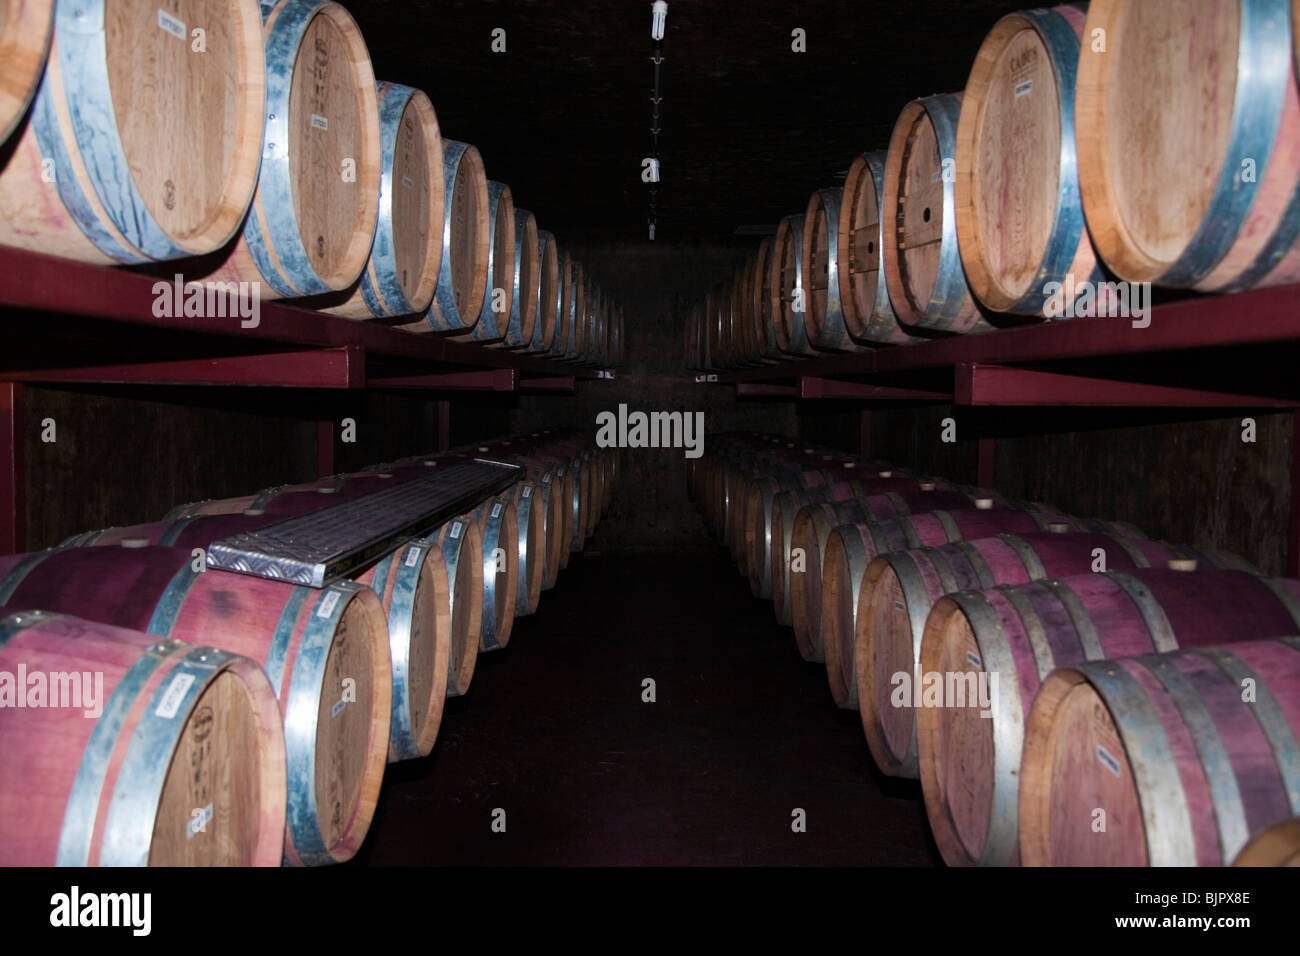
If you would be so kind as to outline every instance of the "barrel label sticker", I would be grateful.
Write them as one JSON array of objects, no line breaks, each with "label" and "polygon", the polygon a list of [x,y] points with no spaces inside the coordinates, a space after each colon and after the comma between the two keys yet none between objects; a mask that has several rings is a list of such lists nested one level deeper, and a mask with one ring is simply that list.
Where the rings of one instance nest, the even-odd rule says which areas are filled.
[{"label": "barrel label sticker", "polygon": [[411,177],[407,175],[402,175],[402,182],[405,188],[410,189],[414,188],[414,182]]},{"label": "barrel label sticker", "polygon": [[195,683],[195,675],[187,673],[174,675],[155,711],[155,716],[164,719],[171,719],[175,717],[188,690]]},{"label": "barrel label sticker", "polygon": [[502,510],[502,506],[500,502],[494,503],[491,513],[491,517],[496,518],[500,516]]},{"label": "barrel label sticker", "polygon": [[967,659],[969,664],[977,669],[982,669],[983,665],[980,657],[971,651],[967,651]]},{"label": "barrel label sticker", "polygon": [[157,21],[159,28],[167,32],[180,39],[184,40],[188,38],[188,31],[185,23],[179,19],[167,13],[160,8],[157,12]]},{"label": "barrel label sticker", "polygon": [[198,832],[206,832],[207,825],[212,821],[214,814],[214,804],[210,802],[204,808],[196,808],[191,818],[187,823],[186,839],[192,839]]},{"label": "barrel label sticker", "polygon": [[894,610],[901,613],[905,611],[905,607],[902,601],[894,600]]},{"label": "barrel label sticker", "polygon": [[419,557],[421,553],[421,548],[415,547],[408,552],[405,562],[405,567],[414,567],[418,562]]},{"label": "barrel label sticker", "polygon": [[328,121],[326,117],[313,113],[311,117],[311,124],[312,128],[323,130],[328,130]]},{"label": "barrel label sticker", "polygon": [[317,611],[317,617],[324,619],[329,618],[334,610],[339,601],[340,595],[338,591],[330,591],[325,595],[321,601]]},{"label": "barrel label sticker", "polygon": [[1032,91],[1033,85],[1032,79],[1020,83],[1015,86],[1014,91],[1015,98],[1019,98],[1029,94]]},{"label": "barrel label sticker", "polygon": [[460,521],[455,521],[452,526],[449,537],[453,539],[458,538],[461,532],[462,524]]},{"label": "barrel label sticker", "polygon": [[532,489],[531,486],[525,486],[522,490],[522,498],[530,498]]},{"label": "barrel label sticker", "polygon": [[336,718],[343,710],[346,704],[346,699],[341,699],[333,705],[331,712],[331,717]]},{"label": "barrel label sticker", "polygon": [[1120,777],[1121,773],[1119,764],[1115,757],[1103,746],[1099,744],[1097,746],[1097,754],[1099,762],[1116,777]]}]

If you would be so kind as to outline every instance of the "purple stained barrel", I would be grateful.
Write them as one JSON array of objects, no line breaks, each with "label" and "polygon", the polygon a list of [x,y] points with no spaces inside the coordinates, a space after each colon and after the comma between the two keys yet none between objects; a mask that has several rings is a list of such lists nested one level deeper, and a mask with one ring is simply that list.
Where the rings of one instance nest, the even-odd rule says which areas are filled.
[{"label": "purple stained barrel", "polygon": [[930,706],[926,694],[912,694],[916,705],[918,761],[928,815],[937,844],[949,864],[1010,864],[1018,861],[1019,777],[1029,709],[1042,681],[1056,667],[1071,667],[1087,662],[1290,635],[1300,632],[1300,581],[1264,578],[1240,570],[1181,571],[1149,568],[1038,580],[1027,584],[949,594],[936,603],[924,627],[919,667],[923,682],[937,674],[944,687],[986,683],[996,674],[998,690],[991,707]]}]

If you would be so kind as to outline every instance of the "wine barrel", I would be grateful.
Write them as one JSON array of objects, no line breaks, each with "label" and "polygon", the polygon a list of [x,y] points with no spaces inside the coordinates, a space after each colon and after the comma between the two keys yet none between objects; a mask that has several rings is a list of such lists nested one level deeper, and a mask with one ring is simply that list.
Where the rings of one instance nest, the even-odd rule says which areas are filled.
[{"label": "wine barrel", "polygon": [[[822,640],[831,695],[839,707],[861,709],[862,682],[868,680],[868,662],[859,655],[867,646],[860,638],[865,621],[859,619],[868,610],[861,591],[868,566],[881,554],[1005,533],[1022,534],[1042,531],[1103,533],[1132,538],[1146,537],[1133,526],[1044,512],[964,509],[906,516],[886,522],[859,522],[838,527],[827,539],[822,572]],[[884,756],[876,757],[881,767],[892,767],[896,762]],[[863,721],[876,720],[869,706],[863,709]]]},{"label": "wine barrel", "polygon": [[4,12],[0,17],[0,145],[8,138],[25,114],[41,80],[49,51],[53,22],[54,0],[6,0]]},{"label": "wine barrel", "polygon": [[267,80],[264,146],[257,188],[242,234],[225,259],[207,277],[213,282],[257,282],[261,299],[294,298],[340,291],[352,285],[364,271],[375,238],[381,179],[381,139],[376,84],[369,54],[357,23],[343,6],[327,0],[283,0],[263,3]]},{"label": "wine barrel", "polygon": [[427,539],[407,542],[356,578],[357,582],[374,589],[387,616],[392,678],[391,718],[388,751],[388,762],[424,757],[431,752],[439,730],[447,688],[450,655],[451,607],[447,569],[436,541]]},{"label": "wine barrel", "polygon": [[1293,817],[1270,826],[1253,837],[1241,851],[1233,862],[1233,866],[1300,867],[1300,817]]},{"label": "wine barrel", "polygon": [[[11,697],[0,710],[0,736],[5,742],[0,768],[0,861],[18,866],[217,866],[279,866],[283,849],[287,792],[284,733],[274,691],[258,662],[238,655],[59,614],[0,611],[0,671],[19,675]],[[49,682],[38,707],[27,707],[36,674]]]},{"label": "wine barrel", "polygon": [[772,269],[773,241],[772,237],[764,237],[755,255],[754,277],[750,310],[757,356],[766,364],[772,364],[785,360],[777,344],[773,318],[773,273]]},{"label": "wine barrel", "polygon": [[805,323],[810,344],[819,349],[830,351],[858,351],[862,349],[849,335],[842,304],[847,283],[839,261],[840,216],[844,201],[842,188],[826,188],[813,192],[805,212],[802,270],[806,289]]},{"label": "wine barrel", "polygon": [[563,338],[557,337],[555,357],[569,359],[576,358],[578,329],[586,307],[586,277],[582,264],[570,258],[568,272],[564,276],[563,298],[561,307],[563,318],[562,326]]},{"label": "wine barrel", "polygon": [[[462,331],[475,327],[486,300],[490,303],[489,280],[490,229],[488,183],[481,155],[473,145],[444,138],[444,210],[442,255],[434,297],[425,317],[428,329],[441,332]],[[419,324],[408,327],[414,331],[420,328]]]},{"label": "wine barrel", "polygon": [[1138,568],[1163,567],[1174,560],[1191,560],[1206,568],[1254,570],[1239,558],[1148,540],[1134,540],[1108,533],[1064,533],[1071,529],[1063,520],[1046,531],[1026,534],[1009,533],[881,555],[871,562],[864,575],[854,643],[854,656],[860,655],[858,691],[862,705],[864,729],[878,766],[890,775],[915,777],[919,774],[917,744],[917,712],[911,706],[893,706],[896,674],[914,672],[920,659],[928,615],[939,599],[950,592],[1008,586],[1111,569],[1125,571]]},{"label": "wine barrel", "polygon": [[381,173],[377,226],[368,261],[358,286],[344,303],[321,310],[349,318],[363,319],[424,313],[432,301],[442,257],[442,229],[445,212],[443,145],[436,114],[425,92],[395,83],[381,82],[377,86],[381,147]]},{"label": "wine barrel", "polygon": [[540,246],[536,218],[529,210],[515,209],[515,245],[510,315],[503,345],[513,349],[523,348],[531,344],[537,319],[540,290],[542,250]]},{"label": "wine barrel", "polygon": [[[920,774],[931,828],[940,852],[950,864],[1012,864],[1018,860],[1019,785],[1036,760],[1023,751],[1030,706],[1052,668],[1078,667],[1086,662],[1294,634],[1300,627],[1300,582],[1262,578],[1241,571],[1143,569],[1038,581],[1023,585],[949,594],[937,602],[926,622],[919,664],[921,674],[940,674],[945,682],[968,684],[984,672],[998,675],[998,693],[982,718],[979,706],[916,707]],[[1110,825],[1122,829],[1119,813],[1113,813]],[[1103,837],[1085,830],[1091,840]]]},{"label": "wine barrel", "polygon": [[[0,243],[70,259],[107,264],[179,259],[213,252],[226,244],[241,226],[253,195],[261,160],[263,105],[267,87],[258,5],[252,0],[177,0],[160,16],[158,4],[139,0],[90,0],[54,5],[53,40],[28,121],[10,147],[15,151],[0,171]],[[20,117],[28,95],[27,82],[40,76],[50,4],[9,1],[0,46],[0,101],[8,100],[0,126],[6,128]],[[205,54],[192,55],[189,24],[209,23]]]},{"label": "wine barrel", "polygon": [[516,617],[532,614],[536,609],[540,598],[546,558],[546,507],[541,484],[522,480],[506,493],[516,511],[517,533],[517,581],[516,600],[513,612]]},{"label": "wine barrel", "polygon": [[482,630],[484,581],[484,572],[482,535],[476,522],[461,517],[444,523],[431,537],[441,551],[447,575],[451,628],[446,693],[448,697],[462,696],[468,691],[476,665]]},{"label": "wine barrel", "polygon": [[483,569],[482,582],[483,592],[479,652],[495,650],[507,646],[512,629],[518,588],[518,526],[516,510],[512,502],[503,496],[484,500],[465,519],[476,523],[481,536]]},{"label": "wine barrel", "polygon": [[1300,231],[1300,150],[1293,148],[1300,134],[1300,112],[1286,3],[1239,0],[1217,4],[1189,4],[1175,0],[1098,0],[1090,5],[1084,34],[1105,37],[1105,50],[1095,42],[1085,45],[1079,61],[1076,115],[1080,185],[1089,231],[1104,262],[1124,280],[1221,292],[1300,280],[1300,253],[1294,248]]},{"label": "wine barrel", "polygon": [[884,262],[882,201],[887,153],[883,150],[858,155],[850,166],[842,193],[842,204],[838,214],[837,263],[840,275],[840,304],[847,333],[853,341],[866,346],[877,344],[904,344],[915,339],[899,325],[884,278]]},{"label": "wine barrel", "polygon": [[884,269],[889,297],[898,319],[908,331],[923,329],[958,333],[986,331],[992,328],[979,312],[968,287],[959,252],[953,194],[956,135],[962,104],[962,93],[933,95],[912,101],[903,110],[894,128],[888,151],[883,189],[884,215],[890,227],[883,229]]},{"label": "wine barrel", "polygon": [[[1020,844],[1026,865],[1224,866],[1233,860],[1252,837],[1300,812],[1300,771],[1295,764],[1300,736],[1300,637],[1247,641],[1220,648],[1200,648],[1061,666],[1046,677],[1027,718],[1021,786]],[[1105,813],[1105,827],[1095,826],[1099,808]],[[1291,820],[1291,858],[1297,849]]]},{"label": "wine barrel", "polygon": [[345,861],[354,855],[368,831],[382,777],[388,745],[392,685],[386,619],[377,595],[369,587],[346,581],[318,590],[252,576],[195,569],[188,550],[163,547],[128,549],[103,547],[57,550],[0,558],[0,602],[39,607],[240,654],[262,663],[279,698],[284,721],[288,776],[288,795],[284,853],[286,863],[316,865]]},{"label": "wine barrel", "polygon": [[489,180],[487,186],[489,234],[486,267],[488,283],[477,321],[472,328],[451,337],[484,345],[502,343],[506,333],[513,301],[515,246],[515,209],[509,185]]},{"label": "wine barrel", "polygon": [[956,139],[955,214],[962,262],[971,290],[979,301],[994,311],[1040,316],[1065,304],[1048,286],[1053,283],[1073,289],[1104,280],[1085,225],[1079,189],[1075,137],[1075,84],[1085,13],[1080,7],[1066,5],[1012,13],[999,20],[982,44],[967,82]]},{"label": "wine barrel", "polygon": [[546,354],[554,344],[559,321],[561,296],[560,267],[558,248],[554,235],[547,231],[539,230],[537,263],[539,272],[537,315],[528,352]]},{"label": "wine barrel", "polygon": [[780,353],[789,356],[809,356],[817,354],[808,337],[805,319],[808,305],[803,269],[804,215],[792,215],[781,219],[773,243],[771,269],[771,303],[775,341]]}]

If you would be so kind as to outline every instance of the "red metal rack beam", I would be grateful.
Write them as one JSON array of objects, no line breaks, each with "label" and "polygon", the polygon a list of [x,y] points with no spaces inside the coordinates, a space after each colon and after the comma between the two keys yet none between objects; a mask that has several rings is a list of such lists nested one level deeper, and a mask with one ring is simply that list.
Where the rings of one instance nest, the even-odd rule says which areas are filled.
[{"label": "red metal rack beam", "polygon": [[885,401],[952,401],[952,393],[875,385],[868,383],[830,379],[812,376],[800,376],[799,381],[799,397],[806,399],[849,399]]},{"label": "red metal rack beam", "polygon": [[519,383],[520,390],[565,393],[573,393],[575,389],[575,378],[571,376],[550,376],[552,377],[524,378]]},{"label": "red metal rack beam", "polygon": [[365,355],[355,346],[291,352],[119,365],[0,372],[0,379],[32,383],[245,386],[339,389],[360,389],[366,386]]},{"label": "red metal rack beam", "polygon": [[738,397],[759,398],[799,398],[799,391],[795,386],[783,385],[776,385],[764,383],[739,383],[736,387]]},{"label": "red metal rack beam", "polygon": [[976,363],[961,363],[955,369],[955,398],[957,404],[972,406],[1100,406],[1216,408],[1220,407],[1281,408],[1296,407],[1300,402],[1204,390],[1129,382]]},{"label": "red metal rack beam", "polygon": [[484,391],[495,391],[506,392],[515,391],[517,386],[517,371],[511,368],[499,368],[404,376],[372,378],[370,384],[372,388]]}]

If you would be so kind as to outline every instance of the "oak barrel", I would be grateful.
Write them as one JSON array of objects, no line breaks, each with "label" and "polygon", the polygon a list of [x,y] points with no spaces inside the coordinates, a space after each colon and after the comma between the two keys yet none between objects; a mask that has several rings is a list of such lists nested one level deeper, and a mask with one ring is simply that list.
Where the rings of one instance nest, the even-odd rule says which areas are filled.
[{"label": "oak barrel", "polygon": [[558,248],[554,234],[544,230],[538,230],[537,261],[539,274],[536,319],[527,352],[547,354],[553,346],[559,321],[561,296],[560,277],[560,260]]},{"label": "oak barrel", "polygon": [[322,311],[358,319],[423,313],[432,301],[442,257],[442,228],[445,204],[442,136],[433,106],[424,92],[396,83],[381,82],[377,84],[381,145],[381,173],[377,226],[369,258],[359,284],[347,301]]},{"label": "oak barrel", "polygon": [[428,327],[440,332],[461,331],[475,327],[486,299],[490,301],[488,260],[490,245],[490,226],[487,178],[480,153],[472,144],[444,139],[444,209],[442,255],[434,297],[425,316]]},{"label": "oak barrel", "polygon": [[802,270],[806,292],[805,325],[810,344],[819,349],[830,351],[857,351],[862,349],[849,335],[842,304],[847,286],[839,258],[840,216],[844,201],[842,188],[817,189],[810,198],[805,214]]},{"label": "oak barrel", "polygon": [[792,215],[781,219],[773,243],[771,262],[771,304],[775,342],[780,352],[788,356],[807,356],[817,354],[808,337],[806,318],[808,298],[803,271],[804,215]]},{"label": "oak barrel", "polygon": [[262,159],[256,192],[240,238],[208,279],[217,282],[258,282],[260,299],[312,296],[346,289],[360,277],[369,258],[376,230],[381,178],[381,139],[376,83],[367,47],[356,22],[341,4],[314,0],[283,0],[262,3],[267,77],[266,116]]},{"label": "oak barrel", "polygon": [[884,261],[882,201],[887,153],[883,150],[860,154],[851,163],[842,192],[842,204],[838,215],[837,262],[840,275],[840,303],[847,332],[852,340],[863,345],[886,344],[904,344],[914,339],[898,323],[884,278]]},{"label": "oak barrel", "polygon": [[[931,828],[940,851],[950,864],[1009,864],[1018,861],[1019,787],[1036,760],[1024,752],[1030,707],[1052,668],[1077,667],[1089,662],[1293,634],[1300,630],[1300,582],[1265,578],[1234,570],[1183,571],[1149,568],[1036,581],[1028,584],[949,594],[936,603],[926,622],[918,667],[922,674],[940,674],[943,684],[978,682],[980,673],[998,674],[998,691],[986,718],[974,706],[917,707],[917,730],[920,773]],[[1085,839],[1110,845],[1084,826]],[[1110,825],[1121,831],[1119,813],[1114,813]]]},{"label": "oak barrel", "polygon": [[446,692],[448,697],[462,696],[469,690],[476,664],[482,633],[484,580],[484,572],[482,535],[476,522],[460,517],[443,524],[431,537],[441,551],[447,576],[451,627]]},{"label": "oak barrel", "polygon": [[930,96],[912,101],[903,110],[894,128],[887,155],[883,193],[886,226],[883,230],[884,269],[890,301],[900,322],[909,330],[924,329],[959,333],[990,330],[971,296],[959,253],[954,194],[956,134],[963,101],[961,93]]},{"label": "oak barrel", "polygon": [[[161,15],[157,3],[144,0],[89,0],[55,5],[53,37],[45,70],[25,126],[10,147],[15,151],[0,171],[0,243],[76,260],[107,264],[179,259],[213,252],[227,243],[242,225],[258,179],[267,78],[258,5],[254,0],[177,0]],[[24,1],[10,7],[0,51],[0,74],[18,79],[39,70],[41,4]],[[206,24],[205,52],[193,52],[190,26]],[[8,93],[12,103],[27,95]],[[18,117],[0,118],[0,128]]]},{"label": "oak barrel", "polygon": [[472,329],[452,337],[481,344],[495,344],[503,341],[508,327],[514,291],[515,233],[515,210],[512,191],[507,184],[489,180],[487,186],[489,234],[486,266],[488,278],[486,293],[476,322]]},{"label": "oak barrel", "polygon": [[1234,866],[1300,867],[1300,817],[1293,817],[1270,826],[1253,837],[1232,862]]},{"label": "oak barrel", "polygon": [[536,219],[532,212],[522,209],[515,209],[515,243],[510,314],[503,345],[510,348],[523,348],[531,344],[538,315],[541,275],[541,250]]},{"label": "oak barrel", "polygon": [[76,548],[0,558],[0,602],[39,607],[240,654],[262,663],[279,698],[284,721],[288,787],[284,856],[286,863],[316,865],[345,861],[355,854],[368,830],[383,773],[388,745],[392,687],[386,618],[379,600],[371,588],[348,581],[317,590],[241,574],[196,569],[189,550],[154,546],[139,548]]},{"label": "oak barrel", "polygon": [[994,311],[1040,316],[1048,310],[1059,316],[1064,302],[1051,284],[1073,289],[1104,280],[1085,225],[1079,189],[1075,135],[1075,84],[1085,13],[1082,8],[1064,5],[1012,13],[999,20],[980,47],[966,87],[956,139],[955,213],[962,265],[975,298]]},{"label": "oak barrel", "polygon": [[451,637],[451,605],[447,568],[436,540],[425,539],[408,542],[356,577],[357,582],[374,589],[387,616],[392,679],[391,718],[388,751],[389,762],[424,757],[431,752],[439,730],[447,688]]},{"label": "oak barrel", "polygon": [[1300,812],[1300,649],[1300,638],[1245,640],[1234,644],[1062,665],[1045,678],[1027,718],[1020,790],[1020,843],[1025,865],[1226,866],[1253,837]]},{"label": "oak barrel", "polygon": [[0,863],[13,866],[218,866],[279,866],[283,852],[286,798],[285,742],[276,695],[258,662],[235,654],[58,614],[0,609],[0,675],[0,740]]},{"label": "oak barrel", "polygon": [[1300,96],[1297,92],[1288,5],[1284,0],[1187,3],[1182,0],[1097,0],[1090,4],[1084,36],[1106,40],[1085,43],[1080,57],[1076,111],[1080,185],[1089,230],[1105,264],[1124,280],[1222,292],[1300,280],[1300,252],[1294,248],[1300,231]]}]

